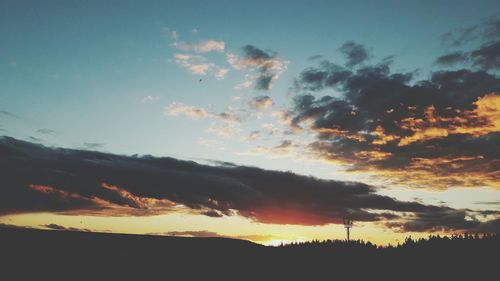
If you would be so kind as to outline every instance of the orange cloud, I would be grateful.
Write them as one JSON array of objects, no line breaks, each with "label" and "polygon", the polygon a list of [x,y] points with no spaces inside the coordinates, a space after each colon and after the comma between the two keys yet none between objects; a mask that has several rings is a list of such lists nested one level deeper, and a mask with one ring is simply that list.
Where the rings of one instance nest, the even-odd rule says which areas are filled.
[{"label": "orange cloud", "polygon": [[426,108],[424,113],[425,119],[411,117],[401,120],[401,127],[415,133],[413,135],[402,138],[398,144],[400,146],[404,146],[414,142],[423,141],[436,138],[443,138],[453,134],[468,134],[476,137],[490,133],[500,131],[500,96],[496,93],[491,93],[477,99],[473,104],[477,107],[473,110],[460,112],[460,110],[454,110],[459,115],[452,117],[444,117],[436,115],[436,109],[432,105]]}]

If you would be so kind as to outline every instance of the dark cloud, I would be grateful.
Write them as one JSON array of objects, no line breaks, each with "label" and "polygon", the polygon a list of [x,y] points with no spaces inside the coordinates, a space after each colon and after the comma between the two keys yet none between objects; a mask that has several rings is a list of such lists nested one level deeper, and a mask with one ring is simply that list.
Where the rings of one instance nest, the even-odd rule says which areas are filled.
[{"label": "dark cloud", "polygon": [[460,63],[468,63],[475,67],[488,71],[489,70],[500,70],[500,41],[495,41],[493,42],[488,42],[482,45],[476,49],[470,52],[465,52],[459,51],[444,55],[440,57],[436,60],[436,64],[447,66],[454,65]]},{"label": "dark cloud", "polygon": [[500,206],[500,200],[496,201],[479,201],[475,202],[475,204],[484,205],[496,205]]},{"label": "dark cloud", "polygon": [[450,39],[449,41],[454,42],[450,45],[459,46],[474,40],[482,43],[477,47],[469,51],[454,51],[440,57],[436,60],[436,64],[447,66],[453,65],[459,63],[465,63],[469,64],[473,67],[488,71],[491,70],[500,70],[500,19],[493,19],[479,25],[462,30],[457,38],[451,40],[453,33],[448,33],[443,37]]},{"label": "dark cloud", "polygon": [[346,41],[339,49],[339,51],[345,56],[347,60],[346,65],[348,67],[352,67],[360,64],[364,62],[369,58],[369,54],[367,49],[364,46],[353,41]]},{"label": "dark cloud", "polygon": [[82,144],[87,148],[92,149],[97,149],[102,147],[106,145],[103,143],[94,143],[86,142]]},{"label": "dark cloud", "polygon": [[246,45],[242,47],[242,59],[238,58],[232,54],[229,55],[228,62],[236,69],[240,69],[247,68],[256,70],[256,75],[252,78],[255,90],[270,90],[273,81],[274,81],[280,76],[282,72],[286,70],[287,64],[277,58],[277,53],[270,50],[263,50],[251,45]]},{"label": "dark cloud", "polygon": [[441,37],[443,45],[457,47],[465,44],[478,38],[478,31],[479,27],[476,25],[471,27],[456,29],[458,30],[448,32],[442,35]]},{"label": "dark cloud", "polygon": [[[498,158],[500,154],[497,144],[500,140],[500,131],[498,127],[500,90],[500,77],[482,70],[462,69],[450,71],[439,71],[431,73],[428,79],[416,81],[413,72],[391,72],[389,59],[379,63],[351,70],[327,61],[320,62],[318,67],[306,68],[296,80],[296,87],[300,93],[295,96],[293,106],[289,111],[291,115],[290,127],[295,131],[304,127],[316,135],[317,139],[308,146],[314,158],[343,163],[352,170],[361,170],[373,172],[406,185],[433,187],[466,186],[497,186],[500,179]],[[341,95],[318,97],[313,93],[330,88]],[[463,173],[469,173],[469,177],[462,177]]]},{"label": "dark cloud", "polygon": [[227,238],[227,236],[222,235],[218,233],[204,230],[200,231],[176,231],[166,232],[163,234],[171,236],[196,237],[205,238],[214,237]]},{"label": "dark cloud", "polygon": [[247,141],[251,141],[255,140],[259,137],[260,133],[260,131],[259,130],[255,130],[251,132],[250,133],[246,138]]},{"label": "dark cloud", "polygon": [[210,217],[222,217],[225,215],[221,212],[216,210],[210,210],[202,212],[202,214]]},{"label": "dark cloud", "polygon": [[251,45],[246,45],[242,47],[245,59],[249,59],[253,61],[267,61],[270,59],[274,58],[277,54],[276,52],[270,51],[265,51]]},{"label": "dark cloud", "polygon": [[219,233],[205,230],[198,230],[196,231],[173,231],[161,233],[152,233],[155,234],[159,234],[171,236],[193,237],[204,238],[224,238],[241,239],[255,241],[268,241],[276,237],[269,235],[258,235],[260,234],[240,235],[233,236],[227,235],[223,235]]},{"label": "dark cloud", "polygon": [[500,39],[499,41],[486,43],[479,48],[475,50],[470,53],[470,57],[473,65],[478,67],[482,69],[488,70],[493,69],[500,70]]},{"label": "dark cloud", "polygon": [[12,229],[33,229],[32,227],[26,226],[21,226],[10,224],[0,223],[0,230],[1,228]]},{"label": "dark cloud", "polygon": [[398,229],[402,232],[446,232],[458,229],[465,230],[473,229],[481,225],[481,222],[477,220],[466,220],[467,212],[464,210],[458,210],[446,209],[442,208],[433,212],[423,213],[418,213],[407,222],[389,223],[387,226]]},{"label": "dark cloud", "polygon": [[500,232],[500,219],[495,219],[480,224],[473,229],[473,231],[483,233],[494,233],[499,234]]},{"label": "dark cloud", "polygon": [[29,136],[28,138],[30,141],[37,142],[43,142],[43,140],[39,138],[33,136]]},{"label": "dark cloud", "polygon": [[288,140],[283,140],[279,145],[274,148],[281,149],[287,148],[293,145],[292,141]]},{"label": "dark cloud", "polygon": [[496,39],[500,38],[500,19],[496,18],[498,19],[492,19],[486,22],[484,26],[483,34],[482,34],[485,39]]},{"label": "dark cloud", "polygon": [[322,55],[315,55],[308,57],[307,60],[312,61],[320,59],[324,58],[323,57]]},{"label": "dark cloud", "polygon": [[436,59],[435,63],[440,65],[449,66],[465,62],[466,61],[468,56],[464,53],[459,51],[445,55],[441,56]]},{"label": "dark cloud", "polygon": [[390,222],[385,225],[399,232],[452,232],[456,230],[460,230],[464,232],[497,233],[500,233],[500,220],[499,218],[484,222],[477,219],[475,217],[471,218],[466,217],[470,215],[464,210],[447,210],[443,209],[430,213],[417,213],[416,216],[412,217],[406,222]]},{"label": "dark cloud", "polygon": [[271,97],[267,96],[258,96],[253,98],[248,102],[248,103],[251,108],[258,110],[262,110],[267,108],[273,105],[273,101]]},{"label": "dark cloud", "polygon": [[477,40],[483,40],[483,41],[499,39],[500,37],[500,19],[496,18],[491,19],[487,20],[480,24],[463,28],[459,28],[455,30],[446,33],[441,36],[442,44],[446,46],[459,47]]},{"label": "dark cloud", "polygon": [[90,230],[83,228],[67,227],[60,225],[52,223],[51,224],[47,224],[41,225],[43,227],[54,230],[69,231],[91,232],[90,231]]},{"label": "dark cloud", "polygon": [[150,215],[174,211],[183,206],[192,212],[213,216],[237,214],[263,223],[318,225],[342,222],[342,217],[349,216],[358,221],[396,221],[405,213],[425,214],[446,211],[453,212],[452,208],[399,201],[393,198],[376,194],[375,188],[362,183],[325,180],[302,176],[287,172],[272,171],[226,163],[211,166],[168,158],[158,158],[150,156],[123,156],[92,151],[52,148],[4,137],[0,141],[0,168],[4,175],[0,179],[0,214],[30,212],[63,212],[67,214],[122,215]]},{"label": "dark cloud", "polygon": [[245,60],[258,65],[258,71],[260,74],[255,81],[255,88],[258,90],[269,90],[273,78],[277,73],[271,69],[274,65],[274,58],[276,55],[276,53],[270,52],[269,53],[251,45],[247,45],[242,48]]},{"label": "dark cloud", "polygon": [[3,117],[1,116],[12,118],[17,119],[20,118],[16,115],[8,111],[4,110],[0,110],[0,117]]},{"label": "dark cloud", "polygon": [[35,132],[42,134],[51,135],[49,134],[53,134],[56,132],[50,129],[44,128],[41,129],[39,129]]}]

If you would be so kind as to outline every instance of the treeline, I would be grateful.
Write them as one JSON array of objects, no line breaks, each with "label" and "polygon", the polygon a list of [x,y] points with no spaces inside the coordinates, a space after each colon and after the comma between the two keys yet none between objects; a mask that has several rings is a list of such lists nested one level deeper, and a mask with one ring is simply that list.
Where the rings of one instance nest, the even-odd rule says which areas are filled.
[{"label": "treeline", "polygon": [[430,235],[426,238],[413,239],[411,236],[408,236],[403,243],[398,243],[396,246],[391,244],[384,246],[374,244],[369,241],[359,240],[353,240],[349,241],[336,239],[337,240],[316,240],[300,242],[283,243],[277,246],[279,248],[293,249],[294,248],[313,248],[354,249],[388,250],[399,249],[406,249],[418,247],[432,247],[446,245],[451,245],[461,247],[468,245],[480,245],[492,244],[499,245],[500,239],[497,234],[490,234],[467,233],[463,234],[455,234],[448,236]]}]

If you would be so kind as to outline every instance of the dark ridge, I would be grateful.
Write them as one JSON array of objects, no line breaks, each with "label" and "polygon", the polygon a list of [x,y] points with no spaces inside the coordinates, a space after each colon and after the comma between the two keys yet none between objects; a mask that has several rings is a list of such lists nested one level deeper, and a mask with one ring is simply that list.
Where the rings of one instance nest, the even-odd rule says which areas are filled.
[{"label": "dark ridge", "polygon": [[320,280],[343,278],[372,278],[388,280],[420,279],[455,278],[476,280],[480,278],[497,276],[496,268],[500,239],[495,235],[480,237],[469,236],[452,238],[432,237],[426,240],[408,240],[398,247],[379,248],[372,244],[359,241],[345,242],[337,241],[313,242],[276,247],[267,247],[243,240],[222,238],[190,238],[140,235],[41,230],[0,227],[0,255],[2,267],[2,276],[15,276],[16,280],[30,279],[35,280],[59,279],[70,280],[77,277],[89,280],[121,280],[125,279],[148,280],[191,280],[195,278],[203,278],[209,280],[283,280],[287,279]]}]

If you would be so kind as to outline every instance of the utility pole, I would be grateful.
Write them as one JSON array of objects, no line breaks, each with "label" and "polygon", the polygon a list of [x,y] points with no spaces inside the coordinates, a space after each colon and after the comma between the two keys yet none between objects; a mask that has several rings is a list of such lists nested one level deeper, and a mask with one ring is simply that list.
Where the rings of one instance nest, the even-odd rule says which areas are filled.
[{"label": "utility pole", "polygon": [[352,219],[346,218],[343,219],[345,230],[346,228],[347,236],[347,242],[351,241],[350,240],[350,229],[352,228],[353,224],[353,223]]}]

